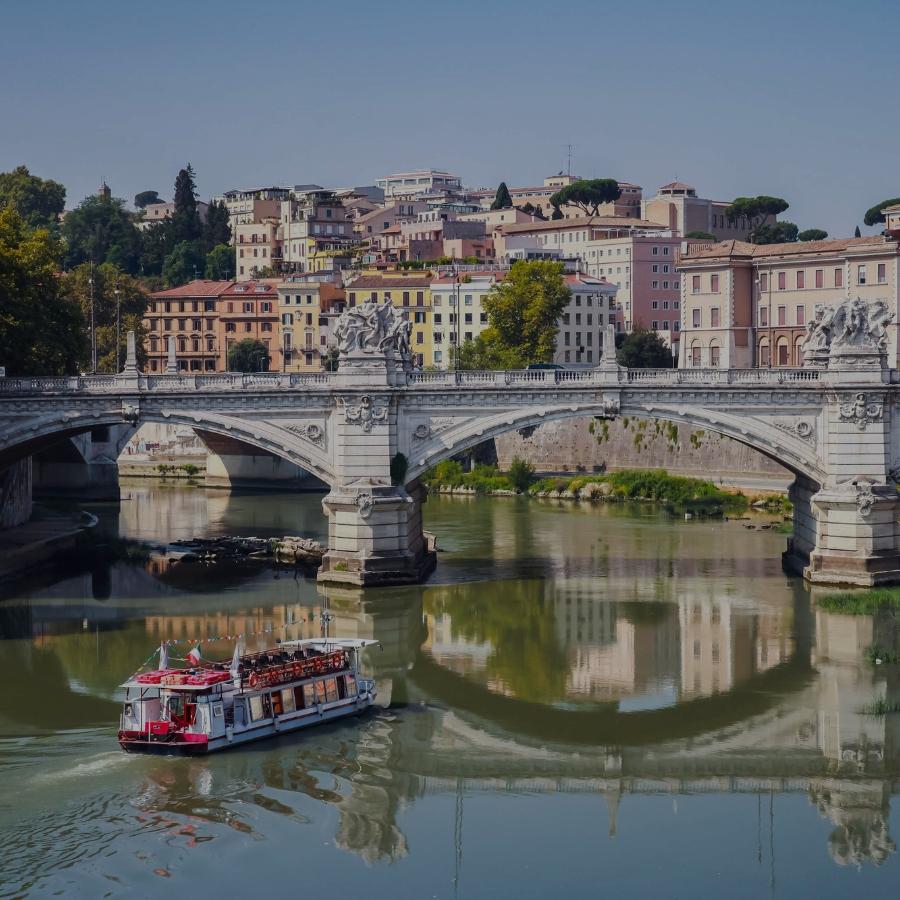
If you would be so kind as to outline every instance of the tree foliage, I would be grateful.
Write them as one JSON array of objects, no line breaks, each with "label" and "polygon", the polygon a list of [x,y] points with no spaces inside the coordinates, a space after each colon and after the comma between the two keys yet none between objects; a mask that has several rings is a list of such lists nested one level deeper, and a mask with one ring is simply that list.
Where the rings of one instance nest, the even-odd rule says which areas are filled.
[{"label": "tree foliage", "polygon": [[783,221],[758,226],[751,234],[751,241],[756,244],[794,243],[798,240],[799,231],[798,226],[791,222]]},{"label": "tree foliage", "polygon": [[229,244],[225,243],[213,247],[206,255],[205,278],[216,280],[232,280],[235,275],[235,251]]},{"label": "tree foliage", "polygon": [[885,221],[883,211],[886,207],[900,204],[900,197],[897,197],[885,200],[867,210],[864,216],[864,224],[868,226],[872,226]]},{"label": "tree foliage", "polygon": [[828,232],[822,229],[816,228],[810,228],[802,231],[797,235],[797,240],[802,242],[823,240],[828,237]]},{"label": "tree foliage", "polygon": [[854,232],[854,237],[857,238],[861,237],[861,234],[859,226],[857,225]]},{"label": "tree foliage", "polygon": [[84,319],[77,303],[60,292],[57,274],[63,247],[44,228],[30,229],[14,208],[0,209],[0,362],[6,367],[8,375],[52,375],[75,374],[85,347]]},{"label": "tree foliage", "polygon": [[138,209],[143,209],[147,206],[161,202],[157,191],[153,190],[145,190],[135,195],[134,200],[134,206]]},{"label": "tree foliage", "polygon": [[707,241],[716,241],[717,239],[714,235],[705,231],[697,230],[689,232],[685,235],[686,239],[702,240]]},{"label": "tree foliage", "polygon": [[483,306],[488,316],[489,325],[475,341],[465,342],[459,349],[458,365],[462,368],[523,368],[532,363],[549,362],[554,354],[559,318],[569,301],[570,293],[563,276],[563,264],[551,261],[535,260],[516,263],[502,282],[494,285],[484,298]]},{"label": "tree foliage", "polygon": [[195,241],[201,237],[203,229],[198,210],[194,171],[189,162],[186,167],[180,170],[176,178],[174,190],[174,210],[171,220],[171,236],[174,245],[184,242]]},{"label": "tree foliage", "polygon": [[123,199],[102,195],[93,195],[84,199],[78,207],[67,214],[62,226],[62,233],[66,243],[65,263],[67,268],[73,268],[85,262],[93,261],[97,265],[109,263],[130,274],[138,273],[141,253],[141,236],[125,206]]},{"label": "tree foliage", "polygon": [[[94,319],[99,373],[113,373],[119,371],[117,361],[124,363],[126,348],[126,335],[129,330],[135,331],[139,362],[143,366],[144,329],[142,322],[147,307],[148,297],[140,281],[108,262],[91,268],[90,263],[83,263],[61,277],[60,292],[78,303],[88,334],[81,363],[83,369],[87,370],[91,361],[89,341],[91,294],[90,278],[93,277],[93,295]],[[117,289],[120,320],[118,349],[116,343]]]},{"label": "tree foliage", "polygon": [[66,191],[64,186],[56,181],[42,179],[31,174],[26,166],[18,166],[13,171],[0,173],[0,208],[9,207],[15,210],[29,228],[53,226],[57,223],[64,208]]},{"label": "tree foliage", "polygon": [[229,371],[243,372],[247,373],[252,372],[264,371],[268,370],[269,356],[265,346],[261,341],[251,338],[246,338],[235,343],[229,348],[227,357]]},{"label": "tree foliage", "polygon": [[621,190],[617,182],[613,179],[582,179],[565,186],[550,196],[549,201],[556,212],[566,205],[573,205],[580,209],[587,215],[597,215],[600,205],[617,200],[621,197]]},{"label": "tree foliage", "polygon": [[523,493],[527,491],[533,479],[535,472],[534,466],[518,456],[514,456],[510,464],[508,475],[515,489],[516,490]]},{"label": "tree foliage", "polygon": [[782,198],[761,195],[754,197],[738,197],[725,209],[725,216],[732,223],[741,218],[745,218],[749,224],[749,240],[754,243],[771,243],[775,241],[756,241],[756,232],[761,227],[768,216],[776,216],[789,208],[788,202]]},{"label": "tree foliage", "polygon": [[497,210],[509,208],[513,206],[513,202],[507,186],[505,182],[501,182],[497,190],[495,198],[491,206],[491,210]]},{"label": "tree foliage", "polygon": [[162,269],[162,277],[167,287],[173,287],[183,285],[196,278],[202,277],[206,270],[206,257],[202,244],[198,239],[194,241],[182,241],[176,244],[166,257]]},{"label": "tree foliage", "polygon": [[617,359],[620,364],[629,368],[671,368],[673,364],[673,358],[670,350],[656,332],[638,328],[625,337],[617,351]]},{"label": "tree foliage", "polygon": [[206,219],[203,230],[203,235],[206,246],[210,250],[218,245],[229,244],[231,239],[231,230],[229,222],[229,216],[227,208],[223,202],[213,201],[208,206]]}]

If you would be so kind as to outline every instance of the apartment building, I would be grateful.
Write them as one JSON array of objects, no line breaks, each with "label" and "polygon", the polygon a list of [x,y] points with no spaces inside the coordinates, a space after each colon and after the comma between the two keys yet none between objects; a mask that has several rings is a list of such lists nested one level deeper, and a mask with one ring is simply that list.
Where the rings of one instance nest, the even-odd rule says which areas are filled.
[{"label": "apartment building", "polygon": [[364,274],[350,281],[346,286],[348,306],[358,306],[370,298],[380,303],[390,301],[395,307],[403,310],[412,326],[410,341],[414,365],[421,367],[434,365],[433,320],[433,310],[431,298],[431,286],[433,278],[430,272],[417,272],[409,274],[393,273],[389,275]]},{"label": "apartment building", "polygon": [[456,275],[444,274],[435,277],[431,283],[431,299],[433,310],[433,360],[435,367],[448,368],[452,363],[451,349],[457,344],[475,340],[488,325],[488,316],[483,304],[484,298],[494,285],[504,278],[505,273],[500,271],[467,272]]},{"label": "apartment building", "polygon": [[186,285],[150,294],[146,313],[143,321],[148,371],[152,373],[166,372],[169,337],[176,337],[177,371],[196,373],[225,371],[221,361],[218,326],[219,302],[222,295],[232,287],[233,281],[196,280]]},{"label": "apartment building", "polygon": [[403,221],[407,221],[428,209],[428,204],[424,201],[396,201],[365,213],[355,218],[353,222],[353,232],[363,239],[371,239],[391,227]]},{"label": "apartment building", "polygon": [[[724,213],[730,205],[730,201],[716,201],[698,197],[695,188],[685,183],[676,181],[660,187],[654,197],[643,202],[641,209],[642,217],[662,224],[683,236],[696,231],[704,232],[714,235],[717,240],[747,240],[751,230],[751,223],[742,217],[732,221]],[[773,224],[776,220],[776,216],[767,216],[761,224]]]},{"label": "apartment building", "polygon": [[445,171],[432,169],[425,169],[392,174],[376,180],[376,186],[383,191],[386,200],[397,199],[413,199],[426,194],[436,194],[457,193],[462,191],[462,183],[460,177]]},{"label": "apartment building", "polygon": [[279,217],[282,202],[289,199],[291,191],[288,187],[269,187],[244,190],[229,190],[216,199],[224,203],[229,215],[229,222],[233,235],[238,225],[261,221],[266,218]]},{"label": "apartment building", "polygon": [[[698,367],[798,367],[803,365],[802,345],[817,305],[830,305],[859,297],[867,301],[884,300],[895,314],[898,308],[898,263],[900,243],[889,235],[757,246],[737,240],[690,248],[678,262],[682,285],[682,338],[680,365]],[[894,366],[899,363],[896,319],[889,327],[888,355]]]},{"label": "apartment building", "polygon": [[218,301],[217,342],[219,353],[218,369],[222,371],[229,371],[228,354],[232,346],[241,340],[252,339],[261,342],[266,348],[267,360],[263,363],[264,370],[276,371],[282,368],[278,333],[279,313],[278,307],[279,299],[275,279],[245,281],[235,283],[221,294]]},{"label": "apartment building", "polygon": [[346,294],[340,286],[329,279],[312,274],[291,276],[277,284],[277,306],[278,312],[281,371],[294,372],[316,371],[321,368],[322,356],[333,343],[333,327],[336,316],[344,307]]},{"label": "apartment building", "polygon": [[[175,211],[175,202],[160,202],[146,205],[141,212],[141,216],[135,223],[136,227],[142,231],[171,218]],[[207,217],[209,205],[202,201],[197,201],[197,210],[201,222],[205,222]]]},{"label": "apartment building", "polygon": [[560,319],[554,362],[558,364],[581,364],[589,367],[597,365],[601,360],[604,344],[604,329],[609,325],[614,325],[616,318],[616,286],[602,279],[580,274],[567,274],[564,279],[570,291],[570,300]]},{"label": "apartment building", "polygon": [[348,254],[358,241],[354,233],[354,222],[348,215],[341,201],[333,192],[324,190],[310,190],[298,194],[295,188],[295,196],[281,204],[281,236],[283,251],[283,270],[288,273],[299,273],[331,270],[333,266],[333,257]]},{"label": "apartment building", "polygon": [[256,278],[259,273],[267,269],[279,271],[283,261],[283,245],[280,220],[277,215],[257,221],[242,223],[235,226],[233,233],[235,252],[235,272],[237,281],[246,281]]}]

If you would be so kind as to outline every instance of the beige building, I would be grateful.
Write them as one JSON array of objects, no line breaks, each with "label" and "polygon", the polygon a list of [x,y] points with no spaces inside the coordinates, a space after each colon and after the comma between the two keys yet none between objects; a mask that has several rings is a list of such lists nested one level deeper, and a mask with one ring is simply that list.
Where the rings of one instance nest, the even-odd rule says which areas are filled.
[{"label": "beige building", "polygon": [[[802,344],[817,305],[830,305],[859,297],[866,301],[883,300],[896,315],[898,308],[898,261],[900,244],[890,236],[867,237],[756,246],[740,241],[726,241],[713,245],[696,245],[683,255],[678,264],[682,286],[682,343],[679,365],[693,367],[798,367],[803,365]],[[894,366],[899,361],[896,318],[889,328],[888,355]]]},{"label": "beige building", "polygon": [[216,198],[224,204],[229,214],[229,222],[233,235],[238,225],[258,222],[266,218],[279,217],[281,203],[290,197],[290,190],[285,187],[274,187],[226,191],[221,197]]},{"label": "beige building", "polygon": [[340,201],[333,192],[324,190],[310,190],[298,194],[295,188],[295,196],[281,204],[281,233],[283,249],[282,267],[285,272],[300,273],[333,270],[332,260],[349,252],[358,242],[354,229],[354,223]]},{"label": "beige building", "polygon": [[616,286],[604,280],[585,275],[567,274],[564,279],[570,291],[570,300],[560,319],[556,348],[553,361],[558,364],[581,364],[589,367],[597,365],[601,360],[604,343],[604,334],[606,326],[615,324]]},{"label": "beige building", "polygon": [[[683,236],[695,232],[705,232],[713,235],[718,240],[738,239],[747,240],[751,230],[751,223],[743,217],[730,221],[724,213],[730,205],[730,201],[717,201],[697,197],[696,188],[678,181],[661,186],[654,197],[641,203],[642,217],[662,224]],[[776,216],[768,216],[759,224],[770,224],[776,221]]]},{"label": "beige building", "polygon": [[278,217],[273,217],[257,222],[242,223],[235,226],[233,233],[235,248],[235,266],[236,280],[241,281],[251,280],[266,269],[279,270],[282,262],[283,250],[281,238],[281,227]]}]

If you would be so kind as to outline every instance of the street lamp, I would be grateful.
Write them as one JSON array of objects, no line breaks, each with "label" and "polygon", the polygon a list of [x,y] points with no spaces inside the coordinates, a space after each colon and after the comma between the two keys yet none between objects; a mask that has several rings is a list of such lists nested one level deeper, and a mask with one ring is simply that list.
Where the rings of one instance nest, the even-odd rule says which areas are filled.
[{"label": "street lamp", "polygon": [[90,321],[91,363],[91,374],[97,374],[97,352],[95,322],[94,287],[93,266],[93,260],[91,260],[90,268],[89,283],[90,311]]},{"label": "street lamp", "polygon": [[115,372],[118,373],[121,371],[120,348],[120,328],[121,324],[120,305],[120,293],[119,284],[117,278],[114,292],[116,300],[116,367]]}]

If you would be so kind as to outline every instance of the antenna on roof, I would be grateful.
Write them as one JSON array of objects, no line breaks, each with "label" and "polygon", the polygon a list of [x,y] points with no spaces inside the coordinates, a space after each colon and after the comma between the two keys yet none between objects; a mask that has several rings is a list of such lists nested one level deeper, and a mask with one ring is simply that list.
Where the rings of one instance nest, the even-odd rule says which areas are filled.
[{"label": "antenna on roof", "polygon": [[571,177],[571,166],[572,156],[574,145],[570,143],[564,145],[567,150],[567,176]]}]

